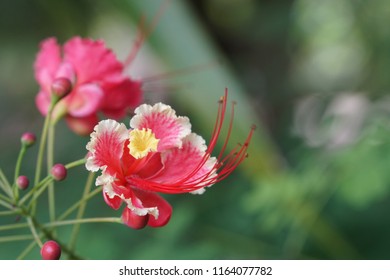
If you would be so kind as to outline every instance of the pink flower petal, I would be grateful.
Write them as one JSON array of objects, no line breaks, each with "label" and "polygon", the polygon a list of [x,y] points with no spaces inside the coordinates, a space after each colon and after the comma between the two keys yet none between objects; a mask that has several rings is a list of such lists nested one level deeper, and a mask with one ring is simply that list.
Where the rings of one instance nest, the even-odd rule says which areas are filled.
[{"label": "pink flower petal", "polygon": [[107,204],[112,208],[116,210],[121,206],[123,200],[128,199],[133,197],[134,195],[131,189],[121,184],[120,180],[114,176],[118,174],[116,174],[113,176],[104,171],[103,171],[101,176],[96,179],[96,186],[102,186],[103,192],[103,196]]},{"label": "pink flower petal", "polygon": [[104,99],[102,102],[102,110],[105,115],[111,118],[118,119],[124,117],[129,109],[134,108],[141,102],[142,96],[141,81],[133,81],[128,78],[124,78],[119,81],[113,82],[107,82],[102,85],[103,90],[105,93]]},{"label": "pink flower petal", "polygon": [[122,203],[122,199],[118,196],[113,196],[115,197],[110,198],[107,193],[103,190],[103,197],[107,205],[108,205],[115,210],[118,210],[120,207]]},{"label": "pink flower petal", "polygon": [[43,91],[41,90],[36,97],[35,100],[36,105],[38,109],[42,115],[46,116],[48,112],[50,104],[50,96],[48,92],[47,91]]},{"label": "pink flower petal", "polygon": [[86,166],[87,170],[96,172],[100,169],[108,173],[113,176],[118,174],[118,176],[122,173],[121,164],[121,160],[124,144],[129,135],[128,129],[124,125],[112,120],[103,120],[96,125],[94,131],[91,135],[91,139],[88,143],[86,147],[89,152],[87,159]]},{"label": "pink flower petal", "polygon": [[[190,185],[194,186],[203,184],[209,180],[212,186],[212,178],[216,177],[215,168],[216,159],[212,157],[204,159],[206,147],[204,139],[194,133],[192,133],[184,138],[182,148],[178,148],[170,150],[162,154],[162,158],[164,169],[150,180],[164,184],[177,184],[179,189],[181,184],[184,185]],[[202,192],[194,192],[196,193],[201,193]]]},{"label": "pink flower petal", "polygon": [[61,52],[60,47],[57,43],[56,38],[49,38],[45,40],[40,44],[40,50],[37,55],[34,65],[35,77],[38,82],[43,90],[49,93],[50,91],[51,84],[54,79],[56,75],[57,70],[61,62]]},{"label": "pink flower petal", "polygon": [[158,144],[158,152],[175,147],[181,147],[182,143],[182,138],[189,134],[191,131],[191,125],[187,117],[177,117],[175,111],[170,106],[160,103],[158,103],[153,106],[143,104],[135,109],[135,115],[130,122],[130,126],[137,129],[148,128],[152,130],[156,138],[160,140]]},{"label": "pink flower petal", "polygon": [[102,81],[114,79],[118,76],[122,77],[123,63],[119,62],[113,52],[107,48],[102,40],[95,41],[90,39],[83,39],[79,37],[75,37],[68,41],[64,46],[64,61],[71,63],[74,66],[79,84],[88,83],[96,81]]},{"label": "pink flower petal", "polygon": [[86,84],[80,86],[76,89],[68,96],[64,99],[68,105],[68,112],[70,116],[77,117],[84,117],[96,112],[100,106],[104,94],[102,90],[98,85],[94,84]]},{"label": "pink flower petal", "polygon": [[148,208],[152,208],[156,207],[158,210],[158,217],[154,216],[149,217],[148,226],[155,227],[160,227],[166,225],[169,221],[171,217],[172,212],[172,208],[170,204],[163,198],[161,196],[151,192],[147,192],[135,189],[134,190],[135,195],[141,200],[143,206]]}]

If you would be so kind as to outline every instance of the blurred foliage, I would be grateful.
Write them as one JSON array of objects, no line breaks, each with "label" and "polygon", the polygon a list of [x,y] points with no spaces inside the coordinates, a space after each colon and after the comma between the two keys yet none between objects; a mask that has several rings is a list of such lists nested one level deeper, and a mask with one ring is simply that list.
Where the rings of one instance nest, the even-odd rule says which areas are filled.
[{"label": "blurred foliage", "polygon": [[[82,224],[78,250],[79,254],[91,259],[388,259],[390,250],[390,221],[387,216],[390,211],[390,101],[388,97],[390,65],[390,30],[386,25],[390,12],[388,1],[342,0],[314,1],[304,0],[286,1],[239,0],[177,1],[171,0],[162,13],[154,30],[141,50],[131,70],[134,74],[145,78],[199,65],[214,64],[188,74],[177,74],[170,78],[155,78],[145,83],[147,101],[165,100],[176,108],[179,114],[190,116],[195,130],[206,137],[210,136],[217,101],[225,87],[229,87],[229,96],[238,103],[232,143],[242,142],[252,122],[258,126],[250,148],[248,160],[228,179],[212,187],[202,196],[182,195],[166,197],[174,209],[171,221],[165,228],[136,231],[116,224]],[[161,5],[161,1],[121,0],[109,1],[78,1],[19,0],[0,2],[0,69],[1,166],[10,177],[19,146],[15,140],[26,130],[39,131],[43,122],[32,101],[38,88],[34,80],[32,66],[40,40],[55,35],[62,42],[75,35],[103,38],[123,58],[130,49],[141,14],[150,22]],[[83,157],[87,140],[71,134],[61,122],[56,136],[58,140],[56,159],[67,162]],[[87,176],[83,167],[72,171],[68,179],[57,187],[59,209],[63,210],[78,199]],[[99,196],[88,204],[86,216],[111,216],[121,214],[108,208]],[[27,246],[28,242],[0,243],[0,259],[14,258]],[[71,227],[61,227],[60,237],[66,240],[70,233]],[[36,150],[27,155],[26,162],[33,164]],[[11,223],[13,218],[0,217],[0,224]],[[24,165],[25,174],[32,174],[33,166]],[[36,249],[27,258],[40,258]],[[44,214],[46,206],[44,198],[40,206]]]}]

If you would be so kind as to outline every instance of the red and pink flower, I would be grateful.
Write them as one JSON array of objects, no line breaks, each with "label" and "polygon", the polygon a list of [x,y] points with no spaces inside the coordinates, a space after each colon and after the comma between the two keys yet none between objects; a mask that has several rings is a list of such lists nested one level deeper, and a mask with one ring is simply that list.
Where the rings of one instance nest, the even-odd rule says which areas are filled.
[{"label": "red and pink flower", "polygon": [[118,119],[124,116],[128,110],[134,108],[140,104],[142,97],[141,82],[130,78],[123,73],[125,67],[123,63],[118,61],[114,53],[106,47],[103,41],[74,37],[65,43],[63,47],[58,44],[55,38],[48,38],[42,42],[34,66],[36,79],[41,87],[36,99],[36,103],[39,110],[43,115],[47,115],[50,106],[53,82],[59,78],[65,78],[71,80],[73,90],[56,105],[53,117],[58,118],[65,116],[68,124],[72,130],[79,134],[86,135],[92,132],[94,127],[98,122],[98,113],[102,113],[111,118]]},{"label": "red and pink flower", "polygon": [[102,120],[95,128],[87,147],[88,153],[87,157],[86,168],[90,171],[96,172],[100,170],[102,174],[96,179],[96,185],[102,186],[104,199],[109,206],[116,210],[120,208],[123,201],[126,205],[122,215],[123,222],[129,226],[138,229],[146,226],[157,227],[163,226],[169,221],[172,211],[170,204],[157,193],[174,194],[185,193],[202,194],[206,188],[227,177],[246,157],[246,153],[254,128],[251,129],[243,145],[238,145],[225,155],[225,153],[232,128],[234,106],[232,106],[232,113],[228,128],[228,132],[220,153],[216,158],[211,155],[216,145],[222,129],[226,112],[227,102],[227,92],[219,104],[218,114],[212,136],[208,148],[203,137],[191,132],[191,125],[187,117],[178,117],[175,112],[170,106],[160,103],[153,105],[141,105],[135,111],[135,115],[130,121],[130,130],[125,125],[112,120]]}]

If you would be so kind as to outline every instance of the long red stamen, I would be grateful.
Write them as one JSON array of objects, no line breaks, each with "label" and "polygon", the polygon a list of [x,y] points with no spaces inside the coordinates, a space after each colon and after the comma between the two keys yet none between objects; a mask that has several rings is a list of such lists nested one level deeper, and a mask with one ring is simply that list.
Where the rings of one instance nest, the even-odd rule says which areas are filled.
[{"label": "long red stamen", "polygon": [[[211,138],[209,146],[205,154],[194,169],[188,174],[175,183],[176,184],[181,184],[188,183],[188,179],[189,180],[204,166],[207,161],[211,156],[211,153],[216,145],[223,125],[225,112],[226,112],[227,96],[227,88],[224,95],[220,101],[220,103],[218,109],[216,124],[215,124]],[[216,169],[213,166],[212,170]],[[227,143],[225,143],[224,146],[225,147]]]}]

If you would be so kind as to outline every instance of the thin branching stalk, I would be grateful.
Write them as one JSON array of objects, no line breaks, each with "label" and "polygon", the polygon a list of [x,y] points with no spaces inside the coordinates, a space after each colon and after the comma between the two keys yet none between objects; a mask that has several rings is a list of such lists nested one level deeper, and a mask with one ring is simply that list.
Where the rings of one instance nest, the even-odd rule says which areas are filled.
[{"label": "thin branching stalk", "polygon": [[13,195],[12,188],[2,170],[0,168],[0,186],[7,195],[11,198],[13,198]]},{"label": "thin branching stalk", "polygon": [[21,165],[22,161],[27,150],[27,146],[26,145],[22,145],[17,160],[15,168],[14,176],[13,191],[14,197],[14,201],[16,204],[19,198],[19,189],[16,183],[17,181],[17,179],[20,173]]},{"label": "thin branching stalk", "polygon": [[35,241],[32,242],[21,252],[17,258],[17,260],[23,260],[32,250],[37,245]]},{"label": "thin branching stalk", "polygon": [[[82,201],[79,206],[78,213],[77,211],[76,219],[81,219],[83,216],[85,211],[86,205],[88,200],[84,198],[87,198],[90,192],[91,188],[93,184],[94,176],[95,178],[94,173],[90,172],[87,179],[82,197],[81,199]],[[70,249],[74,249],[76,244],[77,238],[80,228],[80,224],[75,224],[72,231],[70,239],[69,244]]]},{"label": "thin branching stalk", "polygon": [[[50,122],[48,131],[47,158],[47,171],[49,175],[51,170],[51,169],[54,164],[54,146],[55,128],[55,124],[51,123]],[[49,218],[51,222],[55,221],[56,217],[55,208],[55,192],[54,185],[53,181],[51,181],[48,186],[48,202],[49,214]]]},{"label": "thin branching stalk", "polygon": [[0,243],[2,243],[18,241],[30,240],[34,238],[33,237],[31,234],[26,234],[28,235],[16,235],[0,237]]},{"label": "thin branching stalk", "polygon": [[21,213],[20,210],[10,210],[8,211],[0,211],[0,216],[4,216],[17,215]]},{"label": "thin branching stalk", "polygon": [[86,161],[86,159],[80,159],[69,163],[65,165],[66,169],[70,169],[81,165],[84,165]]},{"label": "thin branching stalk", "polygon": [[31,202],[32,204],[32,201],[37,199],[41,193],[45,190],[49,182],[53,180],[54,179],[50,176],[48,176],[45,178],[37,185],[32,188],[31,191],[21,198],[18,204],[19,205],[24,205],[24,204],[30,197],[34,197],[33,198]]},{"label": "thin branching stalk", "polygon": [[1,200],[0,201],[0,205],[10,210],[12,210],[15,208],[12,206],[13,205],[5,201]]},{"label": "thin branching stalk", "polygon": [[26,223],[16,223],[18,224],[14,224],[4,225],[0,226],[0,231],[12,230],[15,229],[24,228],[28,227],[28,224]]},{"label": "thin branching stalk", "polygon": [[27,217],[28,224],[30,228],[32,234],[37,244],[41,247],[43,246],[42,242],[36,231],[35,225],[33,219],[31,217]]},{"label": "thin branching stalk", "polygon": [[91,218],[79,219],[60,221],[56,221],[51,223],[42,224],[44,228],[48,228],[62,226],[75,224],[90,223],[122,223],[121,219],[117,217],[99,217],[95,218]]},{"label": "thin branching stalk", "polygon": [[59,216],[57,220],[61,221],[68,217],[71,213],[77,209],[83,202],[88,200],[90,199],[102,191],[102,188],[100,187],[91,192],[84,198],[75,203],[71,206],[60,216]]}]

